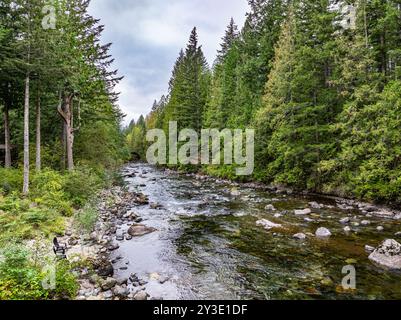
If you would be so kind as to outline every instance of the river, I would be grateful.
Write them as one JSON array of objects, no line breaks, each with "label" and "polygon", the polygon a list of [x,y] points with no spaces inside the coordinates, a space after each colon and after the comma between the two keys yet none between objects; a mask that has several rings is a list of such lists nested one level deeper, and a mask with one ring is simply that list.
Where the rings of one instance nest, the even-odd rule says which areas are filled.
[{"label": "river", "polygon": [[[153,209],[149,205],[137,206],[133,210],[143,218],[143,224],[156,228],[156,232],[121,243],[114,255],[124,257],[114,265],[119,277],[129,277],[133,272],[146,281],[146,290],[150,296],[166,299],[378,299],[401,299],[401,275],[380,269],[369,261],[364,245],[378,246],[383,240],[394,237],[395,233],[401,231],[400,222],[390,219],[368,217],[370,224],[365,226],[360,223],[368,218],[356,209],[340,209],[334,199],[278,194],[244,185],[235,187],[231,183],[218,181],[214,179],[202,179],[137,163],[124,167],[124,173],[134,173],[136,177],[126,178],[127,185],[132,192],[141,192],[148,196],[151,203],[161,204],[161,208]],[[343,268],[347,265],[354,265],[356,270],[356,290],[346,291],[342,290]],[[306,216],[296,216],[293,210],[307,208],[312,200],[324,205],[323,209],[313,209],[313,214]],[[268,231],[255,224],[262,218],[285,226],[283,230]],[[329,239],[318,239],[312,235],[320,227],[326,227],[333,233]],[[350,220],[351,233],[344,232],[344,225],[338,221],[347,216]],[[293,235],[300,232],[307,234],[307,240],[294,239]],[[278,211],[270,212],[264,208],[271,203]],[[126,231],[130,225],[122,225],[118,227]],[[384,226],[384,231],[377,231],[377,226]]]}]

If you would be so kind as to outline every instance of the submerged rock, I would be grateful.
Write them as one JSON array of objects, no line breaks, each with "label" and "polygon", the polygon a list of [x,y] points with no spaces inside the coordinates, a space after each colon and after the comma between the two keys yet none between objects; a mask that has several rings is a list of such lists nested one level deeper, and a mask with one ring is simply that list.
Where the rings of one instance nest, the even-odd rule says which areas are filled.
[{"label": "submerged rock", "polygon": [[383,267],[394,270],[401,270],[401,244],[395,240],[391,239],[386,239],[368,258],[373,262]]},{"label": "submerged rock", "polygon": [[320,209],[324,206],[316,202],[309,202],[310,207],[312,207],[314,209]]},{"label": "submerged rock", "polygon": [[295,215],[307,215],[312,213],[311,209],[307,208],[307,209],[301,210],[297,210],[293,211],[295,212]]},{"label": "submerged rock", "polygon": [[306,235],[303,233],[298,233],[294,235],[293,234],[293,238],[300,240],[304,240],[306,239]]},{"label": "submerged rock", "polygon": [[256,222],[256,225],[261,226],[267,230],[269,230],[275,228],[282,228],[282,226],[281,224],[277,224],[265,219],[263,219]]},{"label": "submerged rock", "polygon": [[270,204],[266,206],[265,209],[265,210],[270,211],[276,211],[276,208],[272,205]]},{"label": "submerged rock", "polygon": [[320,238],[330,237],[332,235],[330,231],[326,228],[320,227],[322,228],[317,229],[316,234],[315,232],[316,237],[322,237]]},{"label": "submerged rock", "polygon": [[384,231],[384,227],[382,226],[378,226],[377,229],[377,231],[382,232],[380,231]]},{"label": "submerged rock", "polygon": [[156,231],[158,230],[152,227],[148,227],[144,225],[140,224],[135,224],[129,228],[128,233],[129,235],[133,237],[137,237],[145,235]]},{"label": "submerged rock", "polygon": [[351,232],[353,230],[348,226],[346,226],[346,228],[345,226],[343,230],[347,233]]},{"label": "submerged rock", "polygon": [[340,222],[342,224],[346,224],[350,222],[350,218],[348,217],[341,219]]}]

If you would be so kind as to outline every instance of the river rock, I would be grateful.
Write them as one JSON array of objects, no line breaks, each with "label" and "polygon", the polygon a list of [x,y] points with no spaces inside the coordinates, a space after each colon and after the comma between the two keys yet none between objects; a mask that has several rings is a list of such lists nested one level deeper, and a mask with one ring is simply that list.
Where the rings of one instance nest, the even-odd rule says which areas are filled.
[{"label": "river rock", "polygon": [[261,226],[267,230],[269,230],[275,228],[282,228],[282,226],[281,224],[277,224],[265,219],[263,219],[256,222],[256,224],[257,226]]},{"label": "river rock", "polygon": [[113,266],[111,262],[107,260],[99,260],[94,263],[94,268],[99,276],[104,277],[113,276],[114,272],[114,270]]},{"label": "river rock", "polygon": [[395,232],[395,237],[400,238],[401,238],[401,232],[397,232],[396,234]]},{"label": "river rock", "polygon": [[270,211],[276,211],[276,208],[271,204],[270,204],[266,206],[265,209],[265,210]]},{"label": "river rock", "polygon": [[327,237],[330,237],[332,235],[330,231],[327,228],[321,227],[322,228],[318,228],[315,234],[317,238],[318,237],[323,238]]},{"label": "river rock", "polygon": [[121,286],[117,285],[113,290],[114,295],[120,298],[125,298],[129,295],[129,291],[127,287],[125,286]]},{"label": "river rock", "polygon": [[111,299],[113,296],[113,294],[111,290],[109,290],[103,293],[104,300],[105,299]]},{"label": "river rock", "polygon": [[399,213],[395,215],[394,218],[396,220],[401,220],[401,213]]},{"label": "river rock", "polygon": [[353,230],[348,226],[346,226],[346,228],[345,226],[343,230],[347,233],[351,232]]},{"label": "river rock", "polygon": [[395,240],[391,239],[386,239],[368,258],[375,263],[383,267],[394,270],[401,270],[401,244]]},{"label": "river rock", "polygon": [[372,223],[368,220],[364,220],[360,222],[362,223],[361,224],[365,226],[369,225]]},{"label": "river rock", "polygon": [[294,235],[293,234],[293,238],[300,240],[304,240],[306,239],[306,235],[303,233],[298,233]]},{"label": "river rock", "polygon": [[295,215],[307,215],[312,213],[311,209],[307,208],[308,209],[300,210],[296,210],[294,211]]},{"label": "river rock", "polygon": [[340,220],[341,225],[342,224],[346,224],[350,222],[350,218],[348,217],[346,217]]},{"label": "river rock", "polygon": [[119,241],[123,241],[124,239],[124,232],[122,230],[118,230],[116,233],[116,240]]},{"label": "river rock", "polygon": [[152,227],[148,227],[144,225],[140,224],[135,224],[129,228],[128,233],[130,236],[135,237],[143,236],[147,234],[154,232],[158,230]]},{"label": "river rock", "polygon": [[133,297],[134,300],[140,301],[144,301],[148,299],[149,295],[144,291],[140,291],[136,293]]},{"label": "river rock", "polygon": [[120,247],[119,244],[116,243],[112,243],[106,248],[110,251],[114,251],[118,249]]},{"label": "river rock", "polygon": [[314,209],[321,209],[323,206],[318,203],[314,201],[315,202],[309,202],[309,206]]},{"label": "river rock", "polygon": [[117,280],[113,278],[109,277],[107,279],[102,282],[101,287],[103,291],[107,291],[111,289],[117,284]]},{"label": "river rock", "polygon": [[378,226],[377,229],[377,231],[381,232],[384,231],[384,227],[382,226]]}]

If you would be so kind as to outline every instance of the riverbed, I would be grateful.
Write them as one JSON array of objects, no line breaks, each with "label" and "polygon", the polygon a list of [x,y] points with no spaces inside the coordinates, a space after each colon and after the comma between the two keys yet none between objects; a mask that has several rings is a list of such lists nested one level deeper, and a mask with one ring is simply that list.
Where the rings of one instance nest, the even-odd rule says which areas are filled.
[{"label": "riverbed", "polygon": [[[288,195],[246,185],[234,185],[228,182],[163,170],[144,164],[128,164],[123,170],[129,191],[142,193],[149,197],[150,204],[135,206],[132,211],[143,219],[143,224],[158,230],[144,236],[118,242],[120,246],[111,257],[122,257],[114,265],[118,277],[129,277],[134,273],[141,279],[149,296],[158,299],[372,299],[401,299],[401,274],[384,270],[371,262],[365,249],[366,245],[377,247],[383,240],[394,238],[396,233],[401,231],[401,224],[399,220],[374,216],[351,206],[347,206],[333,199],[314,196]],[[342,287],[343,267],[352,264],[356,270],[356,290],[346,290]],[[255,222],[264,219],[285,226],[279,230],[266,230]],[[331,237],[323,239],[313,236],[319,227],[325,227],[332,233]],[[306,215],[296,215],[293,210],[301,210],[311,208],[311,213]],[[297,233],[306,234],[306,239],[300,240],[292,236]],[[130,225],[122,223],[118,228],[126,233]],[[343,231],[346,226],[350,228],[350,232]],[[319,205],[312,209],[311,202]]]}]

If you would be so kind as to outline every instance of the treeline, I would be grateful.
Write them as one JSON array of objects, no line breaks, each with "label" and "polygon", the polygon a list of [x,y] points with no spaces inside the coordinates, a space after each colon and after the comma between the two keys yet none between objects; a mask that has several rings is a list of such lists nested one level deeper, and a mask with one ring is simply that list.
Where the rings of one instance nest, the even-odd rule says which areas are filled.
[{"label": "treeline", "polygon": [[113,59],[109,52],[111,44],[101,44],[101,37],[104,27],[99,21],[88,13],[89,0],[62,0],[49,2],[42,0],[0,0],[0,106],[4,121],[0,125],[1,132],[0,149],[1,161],[6,169],[23,167],[23,193],[28,195],[29,189],[30,168],[38,172],[43,168],[72,171],[75,164],[87,165],[101,169],[115,165],[124,157],[124,138],[119,126],[123,117],[116,103],[118,97],[113,88],[121,80],[116,71],[110,70]]},{"label": "treeline", "polygon": [[[256,168],[253,179],[300,189],[374,200],[401,203],[401,0],[330,1],[326,0],[291,1],[253,0],[243,29],[239,31],[234,21],[230,22],[213,68],[208,68],[197,40],[196,29],[192,32],[187,49],[181,52],[174,67],[168,94],[155,103],[145,122],[141,119],[128,136],[128,141],[134,149],[143,154],[142,146],[146,146],[142,139],[149,128],[165,128],[169,120],[177,120],[181,128],[256,128]],[[208,172],[234,178],[233,168],[222,166],[205,168]]]}]

